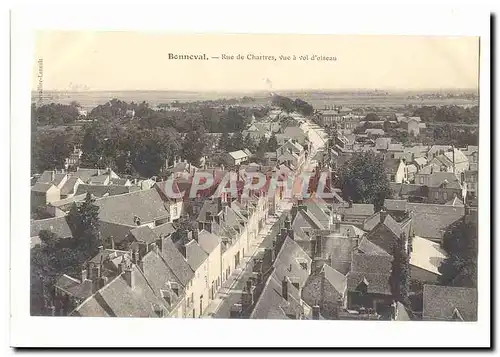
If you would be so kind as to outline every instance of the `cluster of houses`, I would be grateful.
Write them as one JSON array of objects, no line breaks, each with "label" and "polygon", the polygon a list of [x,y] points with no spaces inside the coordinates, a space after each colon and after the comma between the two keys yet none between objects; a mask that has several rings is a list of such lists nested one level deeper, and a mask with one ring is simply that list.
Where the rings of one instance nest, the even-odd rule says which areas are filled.
[{"label": "cluster of houses", "polygon": [[[388,138],[378,138],[360,145],[355,135],[340,131],[327,145],[311,143],[315,137],[305,130],[300,118],[284,114],[276,109],[263,120],[252,122],[247,132],[256,140],[275,134],[279,146],[275,153],[267,153],[265,164],[252,162],[252,153],[245,149],[227,154],[227,167],[197,167],[183,160],[174,160],[169,169],[172,181],[145,180],[132,182],[119,176],[110,169],[83,169],[44,172],[32,187],[32,209],[48,217],[31,221],[31,245],[40,244],[39,234],[48,231],[63,239],[72,239],[72,232],[66,217],[73,204],[80,204],[89,193],[99,208],[99,234],[103,243],[98,253],[84,264],[78,276],[61,275],[54,286],[53,315],[131,317],[202,317],[222,286],[250,254],[252,274],[241,293],[241,301],[231,307],[231,317],[260,319],[449,320],[474,321],[477,317],[477,289],[438,285],[439,265],[447,257],[441,246],[444,233],[452,224],[478,214],[466,204],[475,195],[477,178],[477,148],[419,147],[406,148]],[[360,204],[344,201],[339,190],[330,187],[331,199],[322,199],[313,193],[310,199],[293,199],[293,205],[279,217],[269,233],[273,245],[252,255],[251,248],[265,225],[268,216],[277,214],[279,205],[285,198],[283,186],[269,192],[270,179],[286,180],[314,163],[316,179],[322,170],[330,171],[349,159],[355,151],[371,150],[383,154],[393,193],[378,213],[372,204]],[[395,301],[389,284],[394,242],[402,242],[410,258],[411,281],[422,288],[414,293],[411,307]],[[265,186],[243,195],[243,188],[250,175],[256,172],[264,174],[268,180]],[[188,196],[200,171],[213,178],[213,185],[197,191],[196,197]],[[227,174],[237,183],[237,194],[213,195]],[[183,233],[179,228],[179,222],[187,215],[196,226]],[[332,111],[346,113],[344,123],[346,130],[352,130],[348,108],[328,108]],[[172,183],[173,192],[185,192],[185,197],[170,198],[167,185]]]},{"label": "cluster of houses", "polygon": [[[273,244],[253,260],[253,275],[248,279],[240,301],[232,307],[231,316],[235,318],[278,319],[412,320],[474,321],[477,317],[477,289],[438,285],[439,265],[447,256],[440,246],[443,231],[452,224],[468,215],[463,208],[392,200],[386,200],[385,207],[375,214],[372,207],[353,207],[337,196],[331,203],[319,199],[296,202],[286,218],[274,232]],[[394,300],[390,286],[391,264],[393,257],[392,247],[397,240],[401,241],[410,257],[410,271],[412,284],[418,284],[423,288],[413,292],[411,307]],[[346,218],[355,213],[358,220],[352,221]]]}]

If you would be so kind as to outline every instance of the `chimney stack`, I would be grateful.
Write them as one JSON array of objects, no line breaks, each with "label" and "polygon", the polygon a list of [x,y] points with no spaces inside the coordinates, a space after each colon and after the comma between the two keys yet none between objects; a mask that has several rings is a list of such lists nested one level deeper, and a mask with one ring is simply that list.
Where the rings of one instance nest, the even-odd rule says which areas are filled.
[{"label": "chimney stack", "polygon": [[127,283],[132,290],[133,288],[134,290],[135,280],[132,267],[126,267],[124,271],[123,276]]},{"label": "chimney stack", "polygon": [[282,297],[286,300],[288,300],[288,280],[286,276],[284,276],[282,283]]},{"label": "chimney stack", "polygon": [[316,303],[312,308],[312,319],[315,320],[319,320],[320,312],[320,308]]}]

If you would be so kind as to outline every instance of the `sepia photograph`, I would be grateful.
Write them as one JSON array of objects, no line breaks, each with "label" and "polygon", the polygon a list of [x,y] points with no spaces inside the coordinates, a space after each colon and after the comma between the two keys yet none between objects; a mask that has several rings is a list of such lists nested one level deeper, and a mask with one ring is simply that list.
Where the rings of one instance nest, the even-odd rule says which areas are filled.
[{"label": "sepia photograph", "polygon": [[[479,156],[491,149],[480,144],[480,57],[480,36],[379,34],[199,33],[45,29],[34,31],[31,73],[29,236],[29,315],[33,318],[83,321],[87,318],[119,319],[129,324],[165,318],[174,330],[178,319],[206,319],[204,327],[219,321],[277,320],[335,320],[335,330],[377,322],[389,329],[392,322],[476,324],[480,307],[478,277],[479,246],[490,238],[479,234],[479,198],[485,190],[479,183]],[[299,322],[307,330],[316,323]]]}]

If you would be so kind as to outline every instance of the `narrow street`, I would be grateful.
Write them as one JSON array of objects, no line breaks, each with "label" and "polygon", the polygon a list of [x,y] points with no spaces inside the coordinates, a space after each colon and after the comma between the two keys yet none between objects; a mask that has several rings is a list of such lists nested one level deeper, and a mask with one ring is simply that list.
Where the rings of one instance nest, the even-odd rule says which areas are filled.
[{"label": "narrow street", "polygon": [[252,266],[251,262],[254,257],[263,252],[265,248],[272,246],[273,237],[269,234],[272,226],[285,211],[289,211],[292,206],[292,202],[281,202],[277,211],[277,217],[270,216],[258,236],[251,244],[249,254],[244,256],[242,262],[239,267],[235,269],[219,290],[215,298],[205,310],[203,317],[222,318],[229,318],[232,305],[239,302],[242,291],[246,281],[252,274]]}]

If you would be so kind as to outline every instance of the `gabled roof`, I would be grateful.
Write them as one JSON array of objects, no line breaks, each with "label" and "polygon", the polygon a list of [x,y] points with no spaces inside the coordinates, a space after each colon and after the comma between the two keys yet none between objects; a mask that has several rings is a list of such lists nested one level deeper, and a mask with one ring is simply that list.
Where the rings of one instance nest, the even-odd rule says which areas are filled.
[{"label": "gabled roof", "polygon": [[83,282],[65,274],[59,277],[54,285],[57,288],[64,291],[64,292],[73,297],[80,299],[85,299],[92,295],[93,291],[93,285],[92,281],[88,280],[83,281]]},{"label": "gabled roof", "polygon": [[353,203],[351,207],[344,205],[339,211],[347,215],[364,215],[368,216],[373,214],[374,212],[374,205],[372,204],[367,204]]},{"label": "gabled roof", "polygon": [[367,285],[367,292],[373,294],[391,295],[391,288],[389,282],[390,274],[381,274],[361,272],[352,272],[352,271],[347,274],[347,283],[348,291],[357,291],[359,285],[363,282]]},{"label": "gabled roof", "polygon": [[136,241],[141,242],[147,243],[148,244],[153,243],[160,237],[148,226],[142,226],[130,230],[130,234],[133,236]]},{"label": "gabled roof", "polygon": [[165,261],[172,270],[172,271],[184,287],[194,276],[194,272],[191,268],[186,259],[179,251],[174,244],[170,238],[166,238],[162,240],[162,256]]},{"label": "gabled roof", "polygon": [[70,177],[64,184],[61,189],[61,195],[68,195],[74,193],[74,188],[77,182],[78,182],[81,184],[83,184],[83,180],[82,182],[78,177]]},{"label": "gabled roof", "polygon": [[456,287],[432,285],[424,285],[423,292],[423,320],[437,320],[448,321],[453,320],[454,315],[457,316],[455,310],[457,310],[464,321],[477,321],[477,290],[472,288]]},{"label": "gabled roof", "polygon": [[106,195],[110,196],[119,195],[131,192],[134,192],[134,188],[138,188],[133,186],[108,185],[96,184],[79,184],[76,191],[76,195],[84,194],[88,192],[96,197],[102,197]]},{"label": "gabled roof", "polygon": [[425,166],[427,163],[427,159],[424,157],[418,157],[414,159],[414,163],[415,162],[420,166]]},{"label": "gabled roof", "polygon": [[324,264],[321,270],[321,273],[324,274],[325,279],[329,282],[340,295],[344,295],[347,288],[347,277],[327,264]]},{"label": "gabled roof", "polygon": [[189,265],[194,272],[204,263],[208,256],[207,254],[194,239],[185,244],[186,258]]},{"label": "gabled roof", "polygon": [[363,238],[362,238],[358,245],[357,250],[362,253],[368,255],[376,255],[389,256],[391,255],[377,245],[370,241],[365,237]]},{"label": "gabled roof", "polygon": [[169,222],[162,224],[153,228],[152,229],[155,234],[159,236],[163,236],[166,237],[170,235],[176,231],[175,227],[174,227],[173,223]]},{"label": "gabled roof", "polygon": [[237,150],[239,151],[236,151],[228,153],[232,158],[236,160],[246,158],[249,156],[246,152],[242,150]]},{"label": "gabled roof", "polygon": [[351,272],[356,273],[365,273],[390,274],[392,261],[392,256],[388,254],[363,254],[358,252],[354,252],[352,257]]},{"label": "gabled roof", "polygon": [[220,241],[219,237],[205,230],[201,230],[198,234],[198,242],[201,248],[208,254],[215,250],[220,243]]},{"label": "gabled roof", "polygon": [[438,187],[446,188],[461,189],[461,185],[456,175],[452,172],[433,172],[429,177],[427,186],[429,187],[440,188]]},{"label": "gabled roof", "polygon": [[[281,281],[285,276],[297,278],[303,287],[309,275],[309,269],[311,265],[311,259],[307,253],[293,240],[287,237],[284,242],[273,264],[276,277]],[[307,268],[302,267],[300,262],[302,260],[307,263]]]},{"label": "gabled roof", "polygon": [[149,284],[144,276],[135,265],[133,265],[134,285],[133,289],[129,286],[122,274],[118,276],[76,308],[71,315],[76,316],[99,317],[159,317],[155,310],[155,306],[160,306],[166,309],[161,297],[157,296]]},{"label": "gabled roof", "polygon": [[300,300],[299,291],[290,283],[288,283],[288,299],[285,299],[282,294],[282,280],[273,273],[272,273],[266,282],[261,294],[256,303],[250,316],[253,319],[289,319],[289,315],[299,316],[305,312]]},{"label": "gabled roof", "polygon": [[33,185],[31,189],[31,190],[35,192],[45,193],[51,189],[56,189],[58,188],[54,185],[50,183],[35,183],[34,187]]}]

